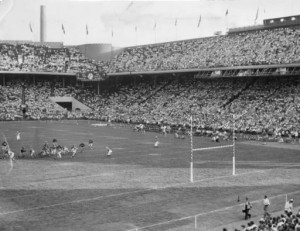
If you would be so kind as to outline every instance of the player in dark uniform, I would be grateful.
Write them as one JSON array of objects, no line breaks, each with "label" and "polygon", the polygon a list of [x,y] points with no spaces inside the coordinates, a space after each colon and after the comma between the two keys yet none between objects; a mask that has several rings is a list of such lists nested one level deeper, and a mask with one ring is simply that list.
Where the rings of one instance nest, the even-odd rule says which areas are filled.
[{"label": "player in dark uniform", "polygon": [[53,139],[53,147],[56,148],[58,146],[57,139]]},{"label": "player in dark uniform", "polygon": [[85,144],[84,143],[80,143],[79,146],[79,150],[81,154],[84,150]]},{"label": "player in dark uniform", "polygon": [[25,158],[27,150],[26,150],[24,146],[22,146],[22,149],[21,147],[19,158]]},{"label": "player in dark uniform", "polygon": [[5,140],[2,144],[2,148],[1,146],[2,150],[3,158],[6,158],[8,155],[9,147],[7,142]]}]

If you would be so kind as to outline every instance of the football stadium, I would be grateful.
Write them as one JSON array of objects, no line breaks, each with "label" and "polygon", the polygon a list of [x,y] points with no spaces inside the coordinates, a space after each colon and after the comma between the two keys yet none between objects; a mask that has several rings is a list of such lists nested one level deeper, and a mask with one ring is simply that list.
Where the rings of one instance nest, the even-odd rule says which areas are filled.
[{"label": "football stadium", "polygon": [[299,2],[278,0],[255,3],[247,0],[172,2],[121,1],[39,0],[35,1],[1,0],[0,5],[0,194],[0,230],[61,231],[163,231],[182,231],[186,230],[215,231],[300,231],[300,27]]}]

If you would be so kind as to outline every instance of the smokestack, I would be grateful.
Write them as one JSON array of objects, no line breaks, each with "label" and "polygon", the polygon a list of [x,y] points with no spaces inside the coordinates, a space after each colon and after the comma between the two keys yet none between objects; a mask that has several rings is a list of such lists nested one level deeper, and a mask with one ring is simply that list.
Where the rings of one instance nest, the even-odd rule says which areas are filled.
[{"label": "smokestack", "polygon": [[41,5],[40,8],[40,42],[45,42],[46,40],[46,28],[45,11],[46,7],[43,5]]}]

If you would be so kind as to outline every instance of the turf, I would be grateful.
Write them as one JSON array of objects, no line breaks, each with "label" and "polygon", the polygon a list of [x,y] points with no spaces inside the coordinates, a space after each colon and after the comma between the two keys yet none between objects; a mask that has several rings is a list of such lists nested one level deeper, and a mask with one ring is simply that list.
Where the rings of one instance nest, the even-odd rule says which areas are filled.
[{"label": "turf", "polygon": [[[23,121],[21,122],[0,122],[0,129],[7,139],[13,151],[17,154],[22,146],[32,145],[37,152],[46,139],[50,144],[55,137],[60,144],[69,146],[94,139],[94,150],[87,149],[72,159],[66,154],[60,161],[48,158],[40,159],[20,159],[15,161],[13,169],[9,174],[9,164],[7,160],[0,160],[0,230],[98,230],[109,231],[128,230],[145,227],[139,230],[194,230],[194,215],[198,214],[197,219],[198,230],[210,230],[223,224],[228,224],[243,219],[242,204],[246,195],[253,203],[254,207],[252,212],[254,216],[261,216],[263,195],[267,194],[271,200],[271,212],[283,210],[285,195],[293,198],[297,207],[300,200],[300,167],[299,146],[290,144],[289,148],[266,145],[237,142],[236,153],[236,176],[232,176],[232,148],[219,149],[194,153],[195,183],[189,183],[190,139],[179,140],[170,135],[166,137],[160,134],[148,132],[145,134],[134,132],[128,126],[118,125],[111,127],[93,127],[89,121],[79,121],[78,125],[73,121],[36,121]],[[217,146],[207,138],[195,137],[195,147]],[[112,158],[106,158],[105,144],[113,150]],[[160,145],[157,149],[153,147],[156,135],[160,136]],[[21,131],[21,141],[16,141],[15,136],[17,130]],[[228,145],[227,141],[216,145]],[[237,202],[238,196],[241,201]]]}]

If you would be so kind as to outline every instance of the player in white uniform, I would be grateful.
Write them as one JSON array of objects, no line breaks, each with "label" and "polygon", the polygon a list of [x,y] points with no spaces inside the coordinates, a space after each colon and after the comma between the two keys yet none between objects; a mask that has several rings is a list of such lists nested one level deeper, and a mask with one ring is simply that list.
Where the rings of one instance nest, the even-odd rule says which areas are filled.
[{"label": "player in white uniform", "polygon": [[21,139],[20,134],[19,130],[18,132],[17,130],[16,137],[17,141],[19,141]]},{"label": "player in white uniform", "polygon": [[162,133],[165,135],[163,136],[167,136],[167,127],[165,125],[161,127],[162,131]]},{"label": "player in white uniform", "polygon": [[63,148],[59,145],[57,148],[57,154],[56,152],[57,156],[57,159],[61,159],[62,149]]},{"label": "player in white uniform", "polygon": [[159,144],[159,139],[157,135],[155,138],[154,148],[155,146],[157,148]]},{"label": "player in white uniform", "polygon": [[35,156],[35,150],[31,147],[29,151],[31,158],[34,158]]},{"label": "player in white uniform", "polygon": [[107,157],[111,157],[112,151],[108,146],[106,146],[107,154],[106,155]]},{"label": "player in white uniform", "polygon": [[77,151],[78,148],[74,145],[71,147],[71,151],[72,155],[71,158],[72,158],[76,155]]},{"label": "player in white uniform", "polygon": [[64,146],[62,152],[62,154],[66,154],[69,153],[69,148],[68,150],[67,146]]},{"label": "player in white uniform", "polygon": [[8,156],[10,160],[15,160],[14,156],[15,156],[14,152],[13,152],[10,150],[8,150]]}]

